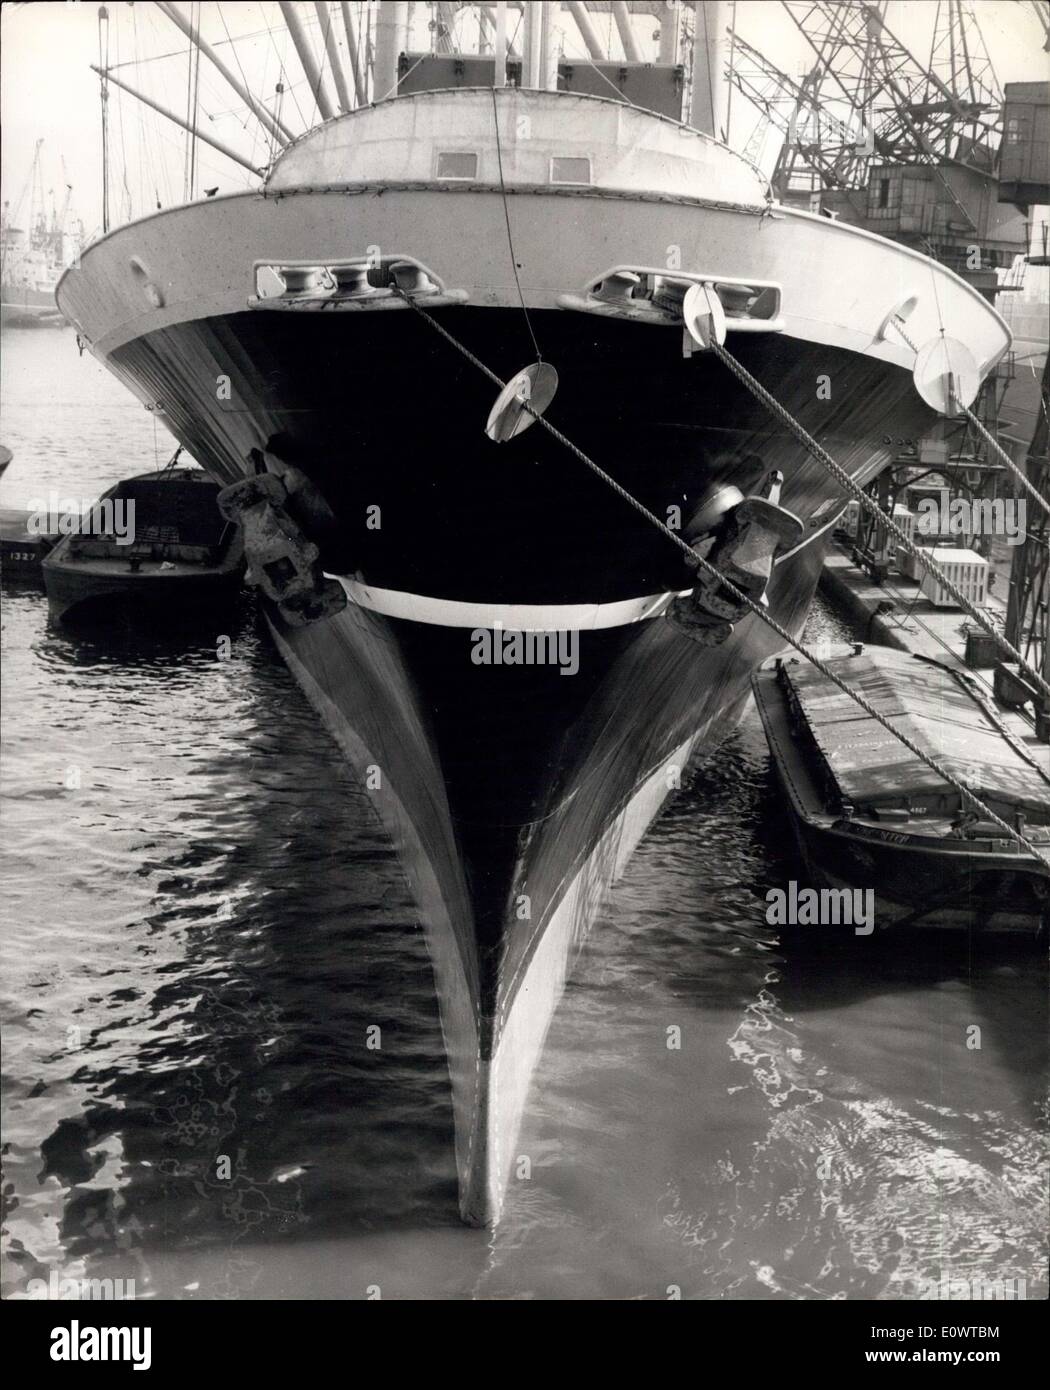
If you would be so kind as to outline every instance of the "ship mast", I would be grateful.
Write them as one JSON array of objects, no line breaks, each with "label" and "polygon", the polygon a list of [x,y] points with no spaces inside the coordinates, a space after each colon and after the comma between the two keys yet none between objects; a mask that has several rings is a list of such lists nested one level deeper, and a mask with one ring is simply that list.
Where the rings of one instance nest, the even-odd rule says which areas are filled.
[{"label": "ship mast", "polygon": [[367,76],[361,60],[361,52],[354,26],[349,0],[340,0],[345,34],[352,74],[354,80],[357,104],[367,103]]},{"label": "ship mast", "polygon": [[[379,101],[396,94],[398,78],[398,57],[407,45],[409,18],[409,6],[401,0],[386,0],[378,9],[376,21],[376,40],[373,79],[373,100]],[[497,30],[499,26],[498,11],[507,9],[504,3],[497,7]]]},{"label": "ship mast", "polygon": [[507,7],[504,0],[500,0],[496,7],[494,30],[494,87],[501,88],[506,85],[507,36]]},{"label": "ship mast", "polygon": [[727,41],[728,7],[722,0],[696,0],[694,7],[695,18],[692,79],[692,99],[690,123],[694,128],[723,141],[727,138],[728,85],[724,79],[727,62]]},{"label": "ship mast", "polygon": [[336,88],[338,102],[341,112],[346,113],[352,109],[343,66],[333,31],[334,16],[330,7],[319,0],[315,0],[314,8],[323,39],[328,62],[331,68]]},{"label": "ship mast", "polygon": [[[410,46],[412,6],[403,0],[389,0],[357,11],[348,1],[314,0],[312,7],[279,0],[280,13],[317,111],[306,110],[306,124],[334,119],[363,105],[397,96],[403,77],[399,61]],[[537,0],[500,0],[466,6],[436,4],[435,46],[451,55],[459,47],[457,14],[467,9],[476,25],[478,51],[493,53],[493,86],[506,87],[509,61],[521,66],[508,79],[534,91],[558,89],[558,21],[562,6]],[[694,0],[693,15],[682,22],[683,3],[668,3],[659,14],[659,63],[670,68],[679,58],[682,33],[694,32],[692,60],[692,125],[724,140],[728,92],[722,80],[728,37],[728,5],[721,0]],[[187,38],[196,57],[204,56],[261,126],[269,141],[271,158],[298,137],[278,102],[276,110],[251,88],[244,69],[203,37],[200,14],[167,0],[157,0],[162,15]],[[649,51],[637,18],[651,7],[616,0],[605,8],[609,22],[608,45],[595,22],[595,6],[580,0],[567,0],[564,6],[589,64],[602,72],[614,63],[613,43],[617,40],[625,65],[645,65]],[[207,121],[190,110],[182,116],[115,75],[108,59],[108,12],[99,11],[99,59],[103,120],[103,230],[109,230],[109,170],[108,107],[110,82],[251,173],[264,173],[255,163],[207,131]]]},{"label": "ship mast", "polygon": [[[296,7],[290,0],[279,0],[280,8],[322,120],[330,120],[335,114],[322,71],[318,66]],[[382,10],[393,6],[381,6]]]},{"label": "ship mast", "polygon": [[241,99],[245,101],[249,108],[266,129],[282,147],[293,138],[292,132],[258,100],[227,66],[222,59],[200,33],[199,22],[194,24],[187,20],[174,3],[165,3],[159,0],[158,7],[183,33],[198,50],[211,62]]},{"label": "ship mast", "polygon": [[261,176],[264,171],[251,163],[229,147],[214,137],[206,133],[193,123],[166,108],[143,93],[136,90],[121,79],[92,64],[90,68],[105,80],[112,83],[199,139],[252,173]]}]

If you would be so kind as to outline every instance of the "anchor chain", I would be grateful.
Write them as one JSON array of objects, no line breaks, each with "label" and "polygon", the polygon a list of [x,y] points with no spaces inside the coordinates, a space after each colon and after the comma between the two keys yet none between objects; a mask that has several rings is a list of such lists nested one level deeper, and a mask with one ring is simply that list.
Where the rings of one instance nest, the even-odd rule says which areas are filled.
[{"label": "anchor chain", "polygon": [[1050,514],[1050,503],[1031,483],[1024,473],[1002,448],[969,407],[962,405],[962,410],[979,434],[1007,468],[1017,479],[1024,489],[1049,516]]},{"label": "anchor chain", "polygon": [[849,475],[740,362],[719,343],[712,341],[711,350],[751,392],[789,431],[795,438],[860,505],[894,536],[900,546],[918,562],[952,597],[960,608],[979,626],[988,633],[1019,668],[1049,698],[1050,684],[1026,662],[1021,654],[980,610],[967,599],[957,585],[930,559],[923,547],[915,545],[896,523]]},{"label": "anchor chain", "polygon": [[[1050,501],[1041,494],[1031,483],[1024,471],[1012,460],[969,407],[958,402],[963,412],[985,442],[993,451],[1007,470],[1015,477],[1022,487],[1049,516],[1050,514]],[[908,346],[918,356],[919,349],[907,333],[899,319],[895,316],[889,321]]]}]

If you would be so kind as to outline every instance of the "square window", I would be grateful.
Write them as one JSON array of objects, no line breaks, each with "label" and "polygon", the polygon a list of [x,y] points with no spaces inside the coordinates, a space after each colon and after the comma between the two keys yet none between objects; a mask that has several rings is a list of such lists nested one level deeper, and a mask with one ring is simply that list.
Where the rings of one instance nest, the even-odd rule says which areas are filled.
[{"label": "square window", "polygon": [[553,156],[550,162],[550,182],[556,184],[590,185],[591,181],[591,166],[589,157],[577,157]]},{"label": "square window", "polygon": [[476,152],[438,152],[436,174],[438,179],[454,179],[473,180],[477,178],[478,156]]}]

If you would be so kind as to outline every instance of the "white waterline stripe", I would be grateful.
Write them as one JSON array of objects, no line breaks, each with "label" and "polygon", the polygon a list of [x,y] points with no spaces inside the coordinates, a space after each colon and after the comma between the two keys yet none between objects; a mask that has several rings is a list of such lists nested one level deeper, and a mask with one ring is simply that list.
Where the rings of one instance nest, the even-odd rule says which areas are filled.
[{"label": "white waterline stripe", "polygon": [[449,627],[491,629],[499,625],[510,631],[537,631],[596,630],[621,626],[659,616],[675,595],[662,593],[603,604],[523,604],[461,601],[381,588],[336,574],[351,602],[385,616]]},{"label": "white waterline stripe", "polygon": [[[644,596],[602,604],[522,604],[461,601],[381,588],[345,576],[328,574],[343,586],[351,603],[386,616],[439,626],[476,629],[502,627],[509,631],[537,631],[602,630],[660,617],[674,597],[688,594],[690,589]],[[844,500],[822,526],[808,535],[793,549],[777,557],[776,564],[780,564],[820,537],[839,519],[846,505]]]}]

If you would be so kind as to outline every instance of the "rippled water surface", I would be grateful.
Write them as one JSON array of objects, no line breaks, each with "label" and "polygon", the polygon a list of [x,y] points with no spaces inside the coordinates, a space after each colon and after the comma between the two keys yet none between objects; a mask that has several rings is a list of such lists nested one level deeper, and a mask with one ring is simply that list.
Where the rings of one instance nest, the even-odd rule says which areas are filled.
[{"label": "rippled water surface", "polygon": [[[400,872],[370,810],[246,605],[224,624],[233,658],[216,660],[217,632],[68,634],[49,627],[42,593],[8,585],[3,602],[3,926],[5,1292],[16,1296],[47,1275],[134,1279],[138,1297],[318,1297],[669,1298],[914,1298],[929,1279],[1026,1279],[1029,1297],[1045,1295],[1045,966],[1028,951],[977,951],[954,939],[783,950],[764,918],[766,889],[806,875],[796,860],[753,712],[666,809],[612,895],[564,996],[534,1082],[519,1152],[530,1161],[494,1234],[462,1229],[457,1220],[449,1095],[428,958]],[[23,507],[52,487],[77,499],[172,452],[164,431],[62,331],[17,332],[3,336],[3,441],[15,450],[0,502]],[[837,620],[817,609],[812,631],[843,636]],[[381,1027],[381,1049],[366,1046],[371,1026]]]}]

